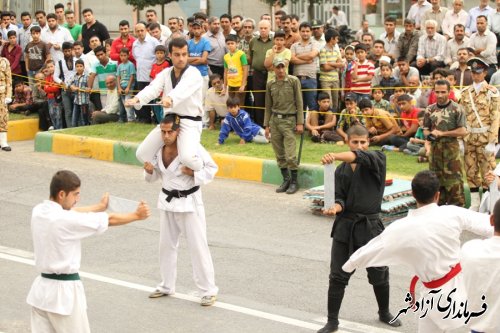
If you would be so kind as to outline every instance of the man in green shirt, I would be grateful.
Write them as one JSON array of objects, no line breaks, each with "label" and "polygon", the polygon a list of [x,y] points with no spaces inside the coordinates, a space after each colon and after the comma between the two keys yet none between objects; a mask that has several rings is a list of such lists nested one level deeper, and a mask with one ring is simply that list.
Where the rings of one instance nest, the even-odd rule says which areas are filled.
[{"label": "man in green shirt", "polygon": [[275,78],[267,84],[265,99],[265,112],[264,119],[265,135],[268,140],[271,134],[271,143],[276,156],[278,167],[280,168],[283,178],[283,182],[276,191],[278,193],[286,192],[288,194],[292,194],[298,191],[297,175],[298,173],[298,163],[296,155],[296,145],[295,132],[299,134],[303,132],[304,117],[303,112],[303,102],[301,90],[300,80],[294,76],[288,75],[286,69],[287,61],[281,58],[276,58],[273,63]]},{"label": "man in green shirt", "polygon": [[69,30],[72,37],[73,37],[74,41],[81,40],[82,38],[81,31],[82,33],[82,26],[78,24],[76,24],[76,21],[74,11],[68,9],[65,13],[65,18],[66,22],[62,25]]}]

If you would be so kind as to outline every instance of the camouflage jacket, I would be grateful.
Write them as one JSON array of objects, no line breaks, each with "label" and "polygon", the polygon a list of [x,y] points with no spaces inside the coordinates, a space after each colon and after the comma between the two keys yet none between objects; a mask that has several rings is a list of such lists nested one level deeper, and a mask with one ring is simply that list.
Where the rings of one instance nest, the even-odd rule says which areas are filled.
[{"label": "camouflage jacket", "polygon": [[[467,127],[470,133],[470,129],[478,129],[482,127],[489,127],[488,131],[483,134],[473,135],[471,132],[465,139],[466,141],[471,140],[479,140],[480,142],[485,144],[493,142],[497,142],[498,137],[499,117],[499,94],[495,87],[491,87],[485,82],[483,82],[478,93],[476,93],[473,85],[469,86],[462,90],[460,104],[463,106],[466,116]],[[471,96],[472,98],[481,122],[480,123],[472,107]]]},{"label": "camouflage jacket", "polygon": [[454,101],[450,100],[449,104],[444,108],[439,108],[437,104],[432,104],[428,106],[425,112],[423,127],[424,130],[432,131],[436,129],[440,131],[449,131],[454,130],[461,127],[465,127],[466,123],[465,114],[462,107]]},{"label": "camouflage jacket", "polygon": [[[9,62],[6,58],[0,57],[0,95],[4,97],[5,98],[12,98],[12,79],[10,63]],[[3,103],[3,99],[1,102]]]}]

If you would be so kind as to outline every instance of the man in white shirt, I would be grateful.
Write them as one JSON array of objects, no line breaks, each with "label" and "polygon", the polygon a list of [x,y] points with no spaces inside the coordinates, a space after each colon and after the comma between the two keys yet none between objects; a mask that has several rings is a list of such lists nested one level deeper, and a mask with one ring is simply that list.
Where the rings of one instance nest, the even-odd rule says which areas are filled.
[{"label": "man in white shirt", "polygon": [[489,0],[479,0],[479,6],[471,8],[469,11],[469,16],[466,23],[466,32],[469,36],[477,31],[476,19],[481,15],[483,15],[487,17],[496,10],[493,9],[493,8],[488,5]]},{"label": "man in white shirt", "polygon": [[161,32],[161,34],[164,40],[166,40],[170,37],[171,33],[170,29],[166,26],[160,23],[158,19],[156,11],[153,9],[148,9],[146,12],[146,20],[148,24],[152,23],[156,23],[160,24]]},{"label": "man in white shirt", "polygon": [[384,21],[384,27],[385,31],[380,36],[380,40],[384,41],[384,48],[386,53],[393,61],[397,60],[400,54],[398,43],[399,38],[400,34],[396,29],[396,19],[391,16],[387,16]]},{"label": "man in white shirt", "polygon": [[487,29],[488,24],[487,17],[483,15],[479,15],[476,19],[476,25],[477,31],[471,35],[471,37],[468,43],[468,47],[471,47],[474,51],[474,55],[482,60],[487,63],[489,67],[488,72],[486,79],[487,82],[495,72],[496,70],[497,59],[496,48],[497,39],[494,33]]},{"label": "man in white shirt", "polygon": [[64,58],[62,50],[62,44],[65,42],[74,42],[74,41],[68,29],[62,27],[57,24],[57,16],[53,13],[49,13],[47,16],[47,20],[48,30],[42,32],[41,36],[41,40],[48,44],[52,58],[55,63]]},{"label": "man in white shirt", "polygon": [[119,96],[117,91],[117,87],[116,78],[114,75],[108,75],[105,80],[106,88],[107,86],[106,97],[106,104],[102,110],[94,111],[92,114],[92,124],[101,124],[111,122],[117,122],[119,118]]},{"label": "man in white shirt", "polygon": [[339,8],[338,6],[333,6],[331,12],[332,10],[332,16],[327,21],[330,25],[336,28],[340,27],[341,26],[349,26],[346,13]]},{"label": "man in white shirt", "polygon": [[179,158],[181,146],[177,145],[181,121],[178,115],[170,113],[163,118],[160,124],[161,133],[156,132],[164,144],[156,153],[153,160],[144,163],[144,176],[146,181],[151,182],[160,179],[162,183],[162,191],[159,195],[158,202],[158,208],[160,212],[160,271],[162,280],[157,286],[156,291],[149,295],[151,299],[171,295],[175,293],[177,265],[177,256],[180,233],[185,234],[192,261],[194,281],[200,293],[202,306],[209,306],[214,304],[218,290],[215,284],[214,269],[207,239],[205,214],[200,185],[205,185],[213,180],[218,169],[217,165],[206,150],[198,143],[196,149],[203,162],[203,168],[195,171],[184,165]]},{"label": "man in white shirt", "polygon": [[425,0],[418,0],[418,2],[412,5],[408,13],[407,18],[412,19],[415,21],[416,29],[420,29],[424,22],[420,21],[426,11],[431,9],[432,5],[428,2]]},{"label": "man in white shirt", "polygon": [[81,241],[89,236],[101,234],[111,226],[123,225],[134,221],[146,219],[150,214],[148,204],[141,202],[134,213],[106,213],[109,197],[106,192],[98,204],[85,207],[74,207],[80,199],[80,189],[81,181],[75,173],[67,170],[60,170],[53,176],[50,186],[50,198],[34,208],[32,214],[31,223],[35,263],[37,271],[42,274],[36,278],[27,297],[27,303],[32,306],[31,315],[31,329],[33,333],[60,332],[85,333],[90,332],[86,309],[87,305],[84,290],[78,273],[81,260]]},{"label": "man in white shirt", "polygon": [[490,218],[490,223],[494,228],[494,237],[484,240],[473,240],[469,241],[462,246],[461,255],[461,264],[463,268],[463,276],[468,298],[468,308],[475,309],[481,309],[484,303],[487,303],[487,311],[479,317],[471,319],[469,326],[475,332],[497,332],[500,328],[500,322],[497,315],[500,311],[500,265],[498,265],[500,258],[500,201],[497,201],[494,207],[493,212]]},{"label": "man in white shirt", "polygon": [[[436,306],[428,311],[419,321],[418,333],[439,333],[463,326],[466,318],[448,319],[442,318],[447,314],[437,311],[437,305],[440,296],[447,297],[455,287],[456,291],[452,295],[454,301],[459,304],[467,299],[463,285],[459,260],[460,250],[460,236],[464,229],[484,237],[492,237],[493,229],[490,225],[488,215],[475,212],[455,206],[438,206],[440,184],[436,175],[431,171],[418,172],[412,181],[412,193],[417,202],[417,209],[410,210],[407,217],[394,222],[379,235],[354,253],[342,268],[346,272],[350,273],[359,268],[401,265],[406,267],[410,273],[415,275],[409,292],[413,292],[416,283],[420,278],[425,288],[421,296],[417,298],[420,303],[433,301]],[[415,301],[415,294],[411,296]]]},{"label": "man in white shirt", "polygon": [[442,28],[443,34],[447,39],[451,39],[453,36],[454,28],[456,24],[460,24],[464,25],[467,21],[469,15],[463,8],[463,0],[453,0],[453,10],[449,10],[445,13],[441,28]]},{"label": "man in white shirt", "polygon": [[[147,86],[151,82],[150,75],[152,66],[155,61],[155,47],[161,44],[157,39],[151,36],[147,32],[146,27],[142,22],[135,25],[135,33],[137,37],[132,46],[132,53],[136,61],[137,69],[136,67],[137,89],[141,90]],[[140,110],[136,110],[137,117],[138,121],[145,123],[151,123],[152,119],[151,110],[150,106],[143,106]],[[149,100],[144,103],[147,104]]]},{"label": "man in white shirt", "polygon": [[363,34],[368,33],[372,35],[373,36],[375,35],[373,31],[369,27],[369,23],[367,20],[363,20],[361,29],[356,32],[355,39],[359,41],[360,42],[362,42],[362,38]]},{"label": "man in white shirt", "polygon": [[22,26],[19,30],[18,37],[19,45],[20,45],[23,52],[23,54],[21,57],[21,67],[23,71],[24,76],[25,75],[26,67],[24,57],[25,57],[25,53],[24,53],[27,45],[31,40],[32,42],[31,32],[30,30],[32,26],[32,21],[31,14],[28,12],[22,12],[21,14],[21,18]]},{"label": "man in white shirt", "polygon": [[17,25],[11,23],[11,16],[10,11],[4,11],[2,12],[1,13],[1,19],[2,23],[1,27],[2,39],[7,40],[8,40],[7,32],[11,31],[15,31],[17,36],[18,34],[18,29]]}]

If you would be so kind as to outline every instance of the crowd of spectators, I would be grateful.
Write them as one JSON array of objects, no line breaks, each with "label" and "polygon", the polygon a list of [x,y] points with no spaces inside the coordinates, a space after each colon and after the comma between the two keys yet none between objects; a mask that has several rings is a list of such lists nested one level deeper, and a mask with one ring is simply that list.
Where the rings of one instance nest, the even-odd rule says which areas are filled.
[{"label": "crowd of spectators", "polygon": [[[75,13],[60,4],[55,5],[53,14],[39,10],[34,13],[22,12],[18,24],[15,13],[7,11],[1,14],[1,55],[9,60],[14,78],[14,99],[9,108],[9,112],[40,113],[42,130],[86,125],[111,121],[157,123],[163,118],[163,108],[156,106],[144,106],[138,110],[125,106],[125,100],[144,87],[162,70],[170,66],[168,46],[174,37],[188,40],[189,64],[196,67],[203,76],[205,107],[204,126],[209,130],[217,129],[228,113],[226,99],[237,97],[239,105],[256,125],[263,127],[266,84],[273,79],[273,60],[284,59],[289,74],[299,78],[303,96],[304,110],[308,110],[306,127],[315,142],[343,142],[348,125],[359,122],[371,127],[372,142],[416,155],[415,149],[407,149],[406,144],[415,141],[418,130],[418,113],[437,100],[432,91],[433,81],[447,79],[452,87],[450,98],[458,102],[462,88],[473,84],[468,59],[479,58],[488,65],[487,83],[499,87],[500,74],[497,70],[500,29],[500,0],[496,0],[496,8],[489,7],[488,0],[478,0],[477,6],[468,11],[463,10],[463,0],[454,0],[451,8],[442,7],[439,0],[419,0],[412,5],[401,27],[393,16],[384,18],[384,32],[377,37],[365,20],[350,45],[339,45],[338,27],[348,24],[345,14],[336,7],[332,9],[332,17],[326,24],[316,19],[302,23],[296,14],[287,15],[282,9],[274,14],[275,30],[270,15],[264,13],[258,21],[238,15],[208,16],[200,11],[187,18],[169,17],[166,25],[161,24],[154,9],[145,11],[146,21],[137,23],[133,28],[127,20],[118,21],[119,36],[112,41],[107,27],[96,19],[91,8],[82,10],[83,25],[75,23]],[[372,122],[371,113],[383,118],[382,122]],[[367,104],[364,99],[371,101],[371,111],[365,111]],[[24,83],[23,76],[29,77],[29,87]],[[412,120],[402,119],[402,114],[409,116]]]}]

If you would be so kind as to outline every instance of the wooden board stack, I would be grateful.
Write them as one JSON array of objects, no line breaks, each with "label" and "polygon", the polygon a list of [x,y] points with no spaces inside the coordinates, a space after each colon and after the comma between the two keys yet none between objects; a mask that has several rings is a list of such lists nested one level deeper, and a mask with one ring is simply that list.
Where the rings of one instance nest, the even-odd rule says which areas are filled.
[{"label": "wooden board stack", "polygon": [[[381,207],[381,214],[382,220],[386,225],[395,220],[406,216],[410,208],[415,208],[416,202],[411,193],[411,182],[406,180],[394,179],[391,185],[387,185],[384,190],[383,201]],[[311,212],[316,215],[321,215],[321,211],[324,207],[324,185],[318,186],[305,191],[304,198],[311,201],[310,208]]]}]

